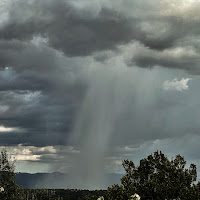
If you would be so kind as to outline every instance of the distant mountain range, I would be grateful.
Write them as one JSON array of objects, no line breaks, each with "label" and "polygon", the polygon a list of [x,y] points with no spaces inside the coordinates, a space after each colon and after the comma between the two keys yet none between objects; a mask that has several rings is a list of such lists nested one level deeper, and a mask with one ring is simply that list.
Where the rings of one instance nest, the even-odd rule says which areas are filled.
[{"label": "distant mountain range", "polygon": [[[39,188],[48,188],[61,189],[76,188],[76,186],[70,184],[70,175],[66,173],[54,172],[52,173],[38,173],[34,174],[26,173],[18,173],[15,177],[17,185],[18,184],[24,187],[25,188],[32,188],[30,189]],[[120,184],[120,180],[123,175],[124,174],[108,173],[110,174],[105,174],[106,184],[105,186],[106,188],[114,184]]]}]

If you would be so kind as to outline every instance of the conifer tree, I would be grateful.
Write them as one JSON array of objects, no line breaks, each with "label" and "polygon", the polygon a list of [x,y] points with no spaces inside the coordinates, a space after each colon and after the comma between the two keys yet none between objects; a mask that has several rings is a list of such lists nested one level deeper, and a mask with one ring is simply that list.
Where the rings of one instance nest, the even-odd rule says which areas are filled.
[{"label": "conifer tree", "polygon": [[124,160],[123,162],[123,166],[126,172],[126,174],[121,180],[122,185],[127,194],[132,194],[136,193],[140,195],[141,199],[150,200],[152,199],[157,200],[165,199],[169,200],[174,199],[190,199],[190,195],[195,193],[197,190],[193,183],[196,181],[197,175],[196,165],[192,164],[190,165],[189,169],[185,169],[186,162],[182,156],[178,155],[170,161],[168,159],[161,151],[159,152],[157,151],[147,157],[141,160],[139,166],[135,166],[134,161]]}]

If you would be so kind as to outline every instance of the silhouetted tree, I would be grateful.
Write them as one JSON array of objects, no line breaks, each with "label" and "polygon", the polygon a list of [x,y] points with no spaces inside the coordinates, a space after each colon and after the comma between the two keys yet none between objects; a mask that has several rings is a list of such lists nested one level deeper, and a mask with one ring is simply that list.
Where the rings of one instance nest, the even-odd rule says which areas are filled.
[{"label": "silhouetted tree", "polygon": [[145,158],[140,161],[140,165],[136,167],[133,161],[124,160],[122,164],[126,172],[126,174],[121,180],[122,185],[127,194],[130,195],[136,193],[140,195],[142,200],[149,200],[153,199],[155,200],[168,199],[166,200],[176,199],[180,198],[181,200],[186,199],[188,200],[190,195],[198,193],[198,189],[193,184],[197,177],[196,165],[192,164],[190,165],[189,169],[185,169],[186,162],[182,156],[178,155],[170,161],[168,159],[160,150],[160,152],[156,151],[152,156],[152,154]]},{"label": "silhouetted tree", "polygon": [[119,186],[118,184],[114,184],[116,185],[112,185],[112,187],[108,187],[107,192],[106,199],[111,200],[128,200],[130,196],[129,194],[129,197],[127,192],[126,194],[126,191],[123,186]]},{"label": "silhouetted tree", "polygon": [[0,187],[2,187],[4,191],[0,192],[0,199],[9,200],[19,200],[23,199],[23,190],[20,186],[15,183],[15,180],[14,175],[15,177],[14,169],[15,171],[14,160],[13,162],[5,149],[2,149],[0,155]]}]

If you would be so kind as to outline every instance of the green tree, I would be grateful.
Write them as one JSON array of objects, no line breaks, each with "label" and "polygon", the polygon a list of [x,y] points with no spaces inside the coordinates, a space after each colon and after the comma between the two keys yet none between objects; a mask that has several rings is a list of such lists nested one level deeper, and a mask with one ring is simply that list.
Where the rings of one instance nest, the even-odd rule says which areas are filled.
[{"label": "green tree", "polygon": [[197,188],[192,186],[197,177],[196,165],[192,164],[190,165],[189,169],[185,169],[186,162],[182,156],[178,155],[170,161],[168,159],[160,150],[160,152],[156,151],[152,156],[152,154],[145,158],[140,161],[140,165],[136,167],[133,161],[124,160],[122,164],[127,174],[121,179],[122,186],[125,190],[128,195],[136,193],[140,195],[141,199],[150,200],[152,199],[157,200],[161,200],[165,199],[169,200],[174,199],[189,199],[189,195],[197,193]]},{"label": "green tree", "polygon": [[113,185],[111,186],[113,187],[108,187],[107,192],[106,199],[111,200],[128,200],[128,195],[125,190],[123,186],[120,186],[117,184]]},{"label": "green tree", "polygon": [[13,162],[5,149],[2,149],[0,153],[0,187],[3,187],[4,191],[3,190],[0,194],[0,199],[9,200],[19,200],[23,199],[23,190],[20,186],[15,183],[15,175],[14,171],[15,169],[14,160]]}]

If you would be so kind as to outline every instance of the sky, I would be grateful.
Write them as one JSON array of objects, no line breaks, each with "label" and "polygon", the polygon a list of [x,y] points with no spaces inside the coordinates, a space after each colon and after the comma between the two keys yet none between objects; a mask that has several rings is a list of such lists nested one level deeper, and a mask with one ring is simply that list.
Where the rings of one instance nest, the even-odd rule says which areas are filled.
[{"label": "sky", "polygon": [[170,159],[178,154],[184,156],[188,167],[191,162],[197,165],[197,169],[200,175],[200,156],[199,152],[200,126],[200,95],[199,91],[200,81],[200,0],[58,0],[0,0],[0,148],[6,148],[16,159],[16,171],[33,173],[40,172],[52,172],[56,171],[76,174],[77,182],[97,184],[91,181],[100,180],[103,173],[123,173],[122,160],[129,159],[138,164],[139,160],[160,149]]}]

